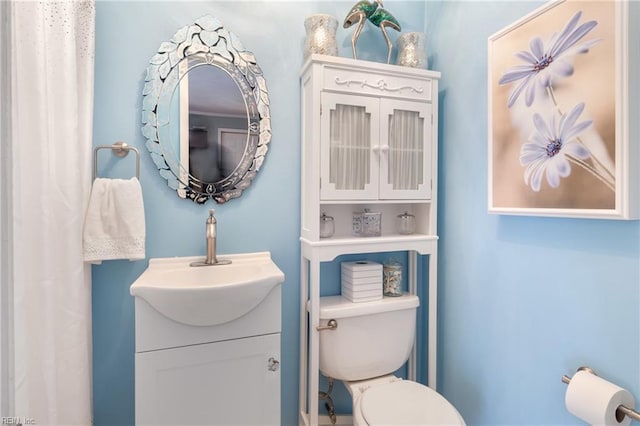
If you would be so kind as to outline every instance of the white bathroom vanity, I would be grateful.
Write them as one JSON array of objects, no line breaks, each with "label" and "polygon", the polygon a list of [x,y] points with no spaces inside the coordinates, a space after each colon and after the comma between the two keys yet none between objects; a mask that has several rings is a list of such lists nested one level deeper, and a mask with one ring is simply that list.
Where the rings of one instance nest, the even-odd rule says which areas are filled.
[{"label": "white bathroom vanity", "polygon": [[281,285],[285,276],[271,260],[269,252],[224,256],[233,262],[229,265],[194,267],[188,266],[201,258],[152,259],[148,268],[131,287],[131,294],[135,296],[136,339],[135,376],[136,425],[221,425],[280,424],[280,344],[281,322]]}]

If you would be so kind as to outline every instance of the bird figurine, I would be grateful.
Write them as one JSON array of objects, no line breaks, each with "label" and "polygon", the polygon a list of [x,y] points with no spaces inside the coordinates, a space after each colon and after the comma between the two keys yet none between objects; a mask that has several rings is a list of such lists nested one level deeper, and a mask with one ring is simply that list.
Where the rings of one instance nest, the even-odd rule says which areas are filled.
[{"label": "bird figurine", "polygon": [[390,62],[392,50],[392,43],[386,31],[386,27],[391,28],[399,32],[401,28],[399,23],[393,15],[392,15],[386,10],[382,8],[382,1],[379,1],[381,7],[375,10],[375,11],[368,19],[376,26],[380,28],[385,39],[388,47],[388,52],[387,61],[388,65]]},{"label": "bird figurine", "polygon": [[356,43],[361,31],[369,17],[375,12],[379,5],[378,0],[374,1],[373,3],[368,0],[361,0],[353,6],[346,16],[343,24],[343,28],[349,28],[357,23],[356,29],[352,37],[352,46],[353,58],[357,60],[356,49]]},{"label": "bird figurine", "polygon": [[380,28],[387,43],[388,51],[387,63],[390,63],[392,48],[392,44],[386,31],[386,27],[390,27],[400,32],[401,28],[400,25],[394,16],[384,9],[382,0],[375,0],[372,2],[368,0],[361,0],[353,6],[345,18],[343,27],[348,28],[356,24],[357,26],[352,38],[352,49],[354,59],[357,59],[356,48],[356,44],[361,31],[368,19],[371,23]]}]

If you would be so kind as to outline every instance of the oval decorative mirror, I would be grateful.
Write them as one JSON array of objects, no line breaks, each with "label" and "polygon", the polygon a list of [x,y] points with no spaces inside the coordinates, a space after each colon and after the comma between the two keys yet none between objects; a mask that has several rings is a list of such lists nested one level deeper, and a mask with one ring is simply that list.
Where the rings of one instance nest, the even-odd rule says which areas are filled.
[{"label": "oval decorative mirror", "polygon": [[248,187],[263,163],[271,137],[269,99],[265,80],[253,54],[245,49],[236,35],[226,30],[219,20],[207,15],[178,30],[170,41],[162,43],[148,65],[143,92],[142,134],[147,138],[146,146],[161,175],[180,196],[201,204],[210,199],[223,203],[239,196]]}]

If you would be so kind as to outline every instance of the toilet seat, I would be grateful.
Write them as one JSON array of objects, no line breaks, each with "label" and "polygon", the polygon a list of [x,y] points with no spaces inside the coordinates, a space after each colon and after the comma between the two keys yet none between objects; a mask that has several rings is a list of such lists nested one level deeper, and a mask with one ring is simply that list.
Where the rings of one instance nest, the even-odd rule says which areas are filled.
[{"label": "toilet seat", "polygon": [[369,426],[409,425],[465,425],[464,421],[456,409],[442,396],[428,387],[412,381],[399,380],[393,382],[376,385],[365,390],[359,400],[359,412]]}]

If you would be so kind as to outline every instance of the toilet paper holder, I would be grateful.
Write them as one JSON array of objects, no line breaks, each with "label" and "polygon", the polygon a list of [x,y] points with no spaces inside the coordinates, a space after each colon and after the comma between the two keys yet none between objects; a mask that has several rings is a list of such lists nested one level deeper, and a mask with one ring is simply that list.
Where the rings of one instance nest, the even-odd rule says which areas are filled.
[{"label": "toilet paper holder", "polygon": [[[629,408],[624,405],[620,405],[616,410],[616,418],[618,422],[622,422],[625,416],[627,416],[636,421],[640,421],[640,413],[633,409]],[[592,368],[585,366],[577,368],[577,372],[581,371],[585,371],[592,374],[598,376]],[[563,383],[568,384],[570,383],[571,379],[568,375],[563,375],[561,379]]]}]

